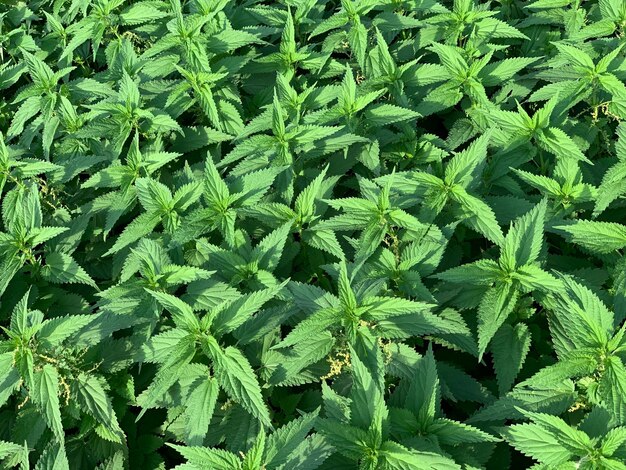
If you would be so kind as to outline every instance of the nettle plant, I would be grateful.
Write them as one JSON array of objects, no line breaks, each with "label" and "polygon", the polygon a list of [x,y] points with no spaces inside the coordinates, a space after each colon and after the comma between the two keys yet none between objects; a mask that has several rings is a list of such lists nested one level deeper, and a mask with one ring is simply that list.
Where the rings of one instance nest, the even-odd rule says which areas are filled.
[{"label": "nettle plant", "polygon": [[238,470],[626,469],[626,126],[626,3],[622,0],[552,0],[491,2],[482,0],[372,0],[248,2],[195,0],[20,0],[0,3],[0,335],[0,469],[207,469]]}]

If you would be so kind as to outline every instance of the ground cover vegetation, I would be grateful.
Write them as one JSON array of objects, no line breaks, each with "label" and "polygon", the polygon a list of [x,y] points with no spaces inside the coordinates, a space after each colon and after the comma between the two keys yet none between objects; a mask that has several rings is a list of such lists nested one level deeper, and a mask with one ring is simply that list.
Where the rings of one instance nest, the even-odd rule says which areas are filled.
[{"label": "ground cover vegetation", "polygon": [[536,469],[626,469],[626,122],[626,3],[622,0],[282,0],[274,2],[251,0],[3,0],[0,9],[0,455],[1,467],[28,469],[419,470],[531,468]]}]

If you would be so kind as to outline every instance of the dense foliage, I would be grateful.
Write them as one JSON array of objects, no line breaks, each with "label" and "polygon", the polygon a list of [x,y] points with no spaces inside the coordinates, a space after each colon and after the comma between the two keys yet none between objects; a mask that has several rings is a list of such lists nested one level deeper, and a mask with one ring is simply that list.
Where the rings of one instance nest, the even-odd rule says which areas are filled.
[{"label": "dense foliage", "polygon": [[286,0],[264,3],[259,0],[4,0],[0,6],[0,450],[0,468],[68,469],[387,470],[438,469],[626,469],[626,194],[626,3],[622,0]]}]

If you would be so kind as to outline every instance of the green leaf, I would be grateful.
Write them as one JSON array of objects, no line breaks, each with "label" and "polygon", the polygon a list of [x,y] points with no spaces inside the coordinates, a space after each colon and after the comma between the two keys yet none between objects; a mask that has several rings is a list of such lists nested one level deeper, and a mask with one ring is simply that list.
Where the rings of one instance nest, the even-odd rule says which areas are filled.
[{"label": "green leaf", "polygon": [[469,263],[464,265],[451,268],[448,270],[432,276],[448,282],[457,283],[464,283],[476,285],[490,285],[500,277],[500,266],[494,261],[487,259],[482,259],[473,263]]},{"label": "green leaf", "polygon": [[465,216],[462,221],[498,245],[502,245],[504,238],[502,232],[494,213],[490,206],[480,199],[468,193],[461,186],[455,185],[450,193],[453,199],[460,204]]},{"label": "green leaf", "polygon": [[448,185],[460,184],[463,188],[467,188],[469,184],[474,182],[479,176],[487,155],[487,147],[490,137],[490,133],[485,133],[473,142],[463,151],[455,155],[445,168],[445,183]]},{"label": "green leaf", "polygon": [[354,52],[356,56],[358,62],[361,68],[364,67],[366,51],[367,51],[367,44],[368,40],[367,35],[367,30],[363,24],[359,21],[354,25],[351,28],[348,34],[348,38],[351,48]]},{"label": "green leaf", "polygon": [[521,369],[523,364],[530,349],[531,341],[531,334],[527,326],[521,322],[514,326],[506,324],[502,325],[495,334],[491,343],[491,350],[493,358],[500,395],[502,395],[509,391]]},{"label": "green leaf", "polygon": [[110,400],[102,384],[102,381],[95,377],[82,372],[74,381],[72,388],[80,407],[89,414],[109,432],[113,441],[121,443],[125,440],[124,434],[118,423],[117,417],[114,411]]},{"label": "green leaf", "polygon": [[70,468],[64,445],[59,443],[51,442],[45,449],[41,456],[36,463],[35,470],[69,470]]},{"label": "green leaf", "polygon": [[246,357],[237,349],[231,346],[222,349],[218,347],[210,347],[210,353],[214,363],[215,375],[220,385],[232,399],[238,403],[265,426],[271,426],[271,422],[268,409],[263,400],[260,387],[256,376]]},{"label": "green leaf", "polygon": [[436,435],[439,442],[448,445],[488,442],[498,442],[499,439],[475,427],[445,418],[438,418],[427,428],[427,433]]},{"label": "green leaf", "polygon": [[576,144],[565,132],[558,128],[554,127],[544,129],[537,137],[537,142],[540,147],[555,155],[560,159],[573,159],[577,161],[582,161],[588,163],[592,163],[584,154]]},{"label": "green leaf", "polygon": [[184,371],[184,367],[192,361],[196,353],[196,338],[192,335],[186,335],[178,340],[175,347],[171,348],[171,352],[165,359],[161,367],[148,387],[142,394],[137,397],[137,402],[143,409],[136,419],[139,420],[145,413],[149,409],[157,406],[158,402],[169,389],[180,379],[181,375]]},{"label": "green leaf", "polygon": [[34,378],[33,387],[31,391],[33,400],[42,410],[43,415],[47,425],[53,432],[55,437],[59,442],[64,443],[65,437],[61,415],[59,396],[60,391],[59,386],[59,375],[57,369],[51,365],[45,364],[40,371],[35,371]]},{"label": "green leaf", "polygon": [[610,430],[606,435],[602,437],[601,448],[602,454],[606,456],[612,456],[626,441],[626,427],[617,427]]},{"label": "green leaf", "polygon": [[418,470],[429,470],[434,468],[444,470],[460,470],[462,467],[450,459],[433,452],[426,452],[410,450],[395,442],[391,441],[387,441],[382,444],[380,451],[384,467],[395,470],[407,470],[411,469]]},{"label": "green leaf", "polygon": [[603,222],[584,220],[577,220],[567,224],[555,225],[553,228],[556,232],[565,235],[570,242],[577,244],[593,253],[600,254],[610,253],[616,250],[626,247],[626,226],[617,223],[609,222]]},{"label": "green leaf", "polygon": [[188,447],[167,443],[167,445],[175,449],[192,465],[202,468],[209,468],[217,470],[234,470],[241,469],[241,463],[238,457],[234,454],[225,450],[200,447]]},{"label": "green leaf", "polygon": [[58,346],[65,340],[97,320],[98,315],[69,315],[64,317],[58,317],[46,320],[41,324],[38,335],[38,340],[42,342],[45,346],[52,347]]},{"label": "green leaf", "polygon": [[505,238],[502,246],[500,258],[500,264],[511,270],[521,266],[525,266],[535,262],[538,258],[542,248],[546,208],[546,200],[543,200],[528,212],[514,221]]},{"label": "green leaf", "polygon": [[161,214],[151,212],[147,212],[140,215],[128,225],[117,239],[115,243],[104,255],[106,256],[117,252],[129,245],[137,241],[143,237],[151,233],[161,220]]},{"label": "green leaf", "polygon": [[218,310],[213,321],[213,331],[216,336],[220,336],[225,333],[230,332],[234,330],[243,324],[266,303],[272,299],[287,284],[288,280],[278,286],[254,292],[243,296],[231,302],[224,304],[224,307]]},{"label": "green leaf", "polygon": [[14,353],[9,352],[0,354],[0,406],[3,406],[21,383],[20,373],[13,362],[14,361],[13,354]]},{"label": "green leaf", "polygon": [[519,268],[513,273],[510,274],[511,278],[516,280],[525,289],[530,291],[535,290],[550,292],[558,291],[562,287],[560,281],[550,274],[535,265],[528,264]]},{"label": "green leaf", "polygon": [[186,443],[191,446],[201,445],[209,430],[210,424],[218,398],[219,388],[217,381],[213,378],[200,377],[200,379],[194,382],[194,386],[185,403],[186,408],[184,413],[185,431],[185,435]]},{"label": "green leaf", "polygon": [[329,419],[320,419],[316,426],[318,430],[340,454],[351,460],[360,460],[368,447],[368,433],[362,429]]},{"label": "green leaf", "polygon": [[368,428],[375,422],[376,416],[382,406],[384,408],[383,392],[379,387],[378,381],[374,380],[370,372],[359,358],[356,352],[352,349],[350,357],[353,383],[352,382],[351,396],[352,400],[351,409],[351,422],[355,425],[361,428]]},{"label": "green leaf", "polygon": [[68,254],[58,252],[53,252],[45,256],[46,263],[42,270],[42,276],[49,281],[55,283],[77,283],[86,284],[97,289],[99,288],[96,283],[82,267]]},{"label": "green leaf", "polygon": [[520,410],[524,415],[543,428],[551,433],[561,445],[567,449],[575,455],[584,456],[590,453],[594,449],[594,444],[587,434],[582,431],[573,428],[561,418],[547,414]]},{"label": "green leaf", "polygon": [[626,425],[626,368],[621,359],[615,356],[611,356],[605,362],[605,369],[599,385],[599,391],[608,409],[611,413],[616,423],[622,425]]},{"label": "green leaf", "polygon": [[139,2],[134,4],[133,4],[123,10],[120,15],[123,24],[128,25],[136,25],[160,19],[167,15],[165,13],[146,2]]},{"label": "green leaf", "polygon": [[15,444],[10,442],[4,441],[0,441],[0,459],[3,459],[9,456],[23,452],[24,448],[23,446]]},{"label": "green leaf", "polygon": [[[313,434],[312,436],[301,441],[297,448],[291,453],[288,459],[284,464],[284,468],[297,468],[303,470],[313,470],[319,467],[328,457],[334,453],[334,449],[322,435],[318,434]],[[277,467],[268,466],[269,469]]]},{"label": "green leaf", "polygon": [[515,448],[523,454],[535,459],[544,464],[557,467],[558,465],[568,461],[572,455],[570,451],[565,447],[553,436],[551,432],[536,424],[517,424],[509,427],[503,434],[503,437]]},{"label": "green leaf", "polygon": [[410,383],[405,404],[406,409],[410,410],[417,418],[420,426],[425,427],[431,424],[439,410],[441,396],[439,379],[435,360],[432,351],[432,347],[430,344],[428,351],[418,362]]},{"label": "green leaf", "polygon": [[555,346],[562,342],[565,349],[570,350],[589,347],[593,348],[606,345],[613,330],[613,315],[602,302],[593,292],[570,277],[560,276],[562,286],[557,295],[546,298],[544,303],[551,313],[550,320]]},{"label": "green leaf", "polygon": [[389,104],[380,104],[378,105],[370,106],[364,113],[365,118],[370,125],[375,127],[384,126],[407,120],[415,119],[419,117],[419,113],[412,110]]},{"label": "green leaf", "polygon": [[479,360],[481,359],[493,337],[515,307],[519,296],[518,291],[510,284],[504,283],[500,283],[488,290],[481,301],[478,312],[478,338]]},{"label": "green leaf", "polygon": [[311,431],[318,416],[319,410],[309,413],[305,413],[300,417],[293,420],[278,429],[268,437],[265,454],[265,466],[270,469],[279,467],[284,464],[289,460],[291,455],[303,442],[308,433]]},{"label": "green leaf", "polygon": [[611,203],[626,193],[626,190],[624,185],[626,178],[626,162],[620,161],[606,171],[598,189],[598,196],[595,202],[594,212],[594,216],[598,215],[608,208]]},{"label": "green leaf", "polygon": [[144,289],[153,297],[165,308],[169,311],[175,324],[180,327],[193,332],[200,330],[200,323],[198,319],[190,306],[178,298],[170,294],[162,292]]},{"label": "green leaf", "polygon": [[527,67],[534,62],[537,62],[537,58],[514,57],[516,58],[508,58],[500,61],[488,63],[479,73],[479,76],[484,86],[495,86],[499,85],[513,77],[517,73]]}]

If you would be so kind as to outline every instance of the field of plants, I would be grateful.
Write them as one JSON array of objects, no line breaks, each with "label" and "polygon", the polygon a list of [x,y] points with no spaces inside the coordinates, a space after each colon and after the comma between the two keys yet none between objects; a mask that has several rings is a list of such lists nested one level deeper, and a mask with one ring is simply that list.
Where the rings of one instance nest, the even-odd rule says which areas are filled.
[{"label": "field of plants", "polygon": [[620,0],[116,0],[0,0],[0,468],[47,470],[454,470],[626,470],[626,1]]}]

